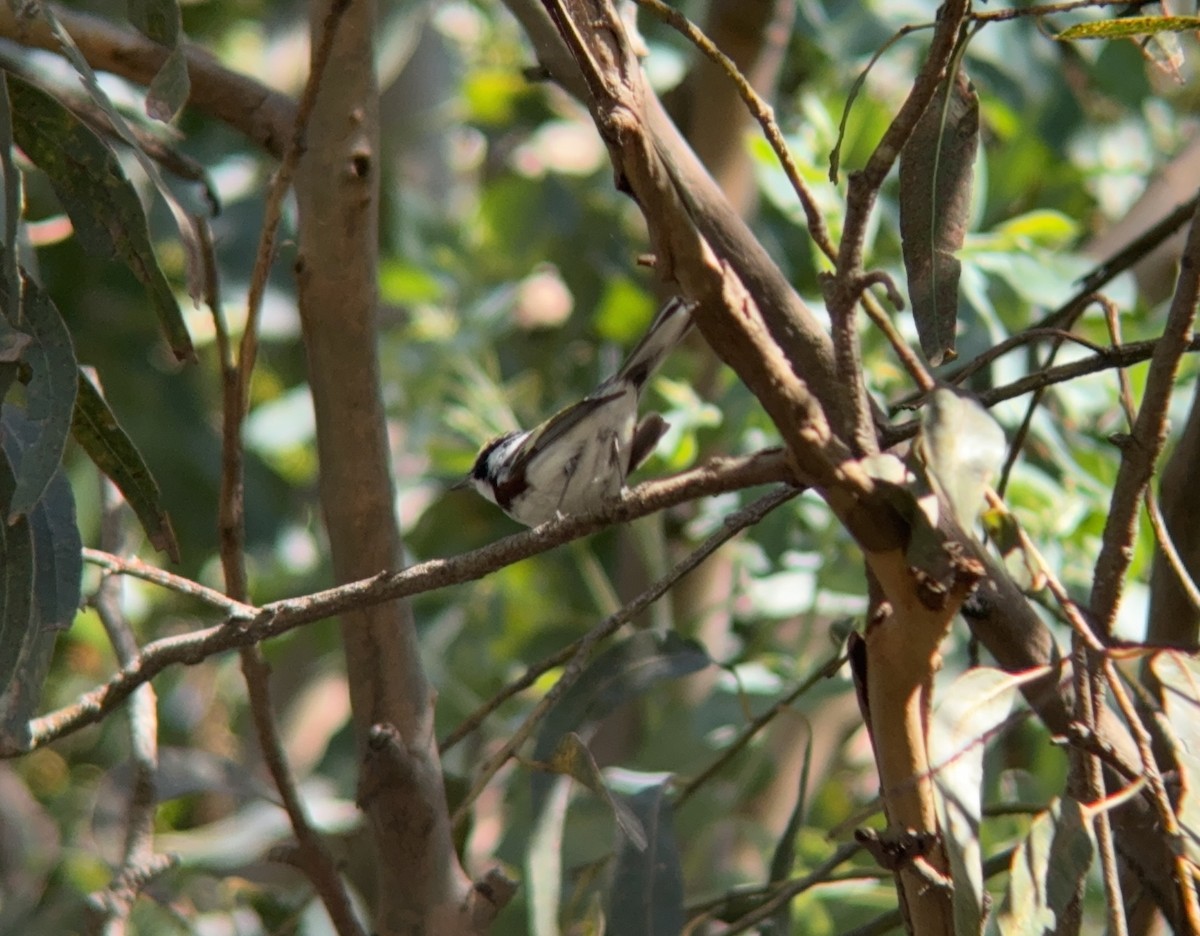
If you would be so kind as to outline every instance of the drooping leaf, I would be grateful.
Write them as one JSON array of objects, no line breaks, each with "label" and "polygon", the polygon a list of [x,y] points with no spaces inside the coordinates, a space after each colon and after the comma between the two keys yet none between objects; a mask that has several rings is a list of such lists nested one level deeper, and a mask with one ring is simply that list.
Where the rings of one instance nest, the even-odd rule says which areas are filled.
[{"label": "drooping leaf", "polygon": [[[544,720],[534,748],[534,760],[548,761],[564,735],[606,715],[620,705],[637,697],[662,681],[688,675],[708,666],[711,661],[701,645],[669,632],[664,637],[642,632],[610,647],[594,659],[579,680],[566,691]],[[533,797],[535,812],[548,788],[550,777],[536,774],[533,778]]]},{"label": "drooping leaf", "polygon": [[146,111],[151,117],[166,122],[174,118],[186,102],[190,89],[190,83],[186,60],[181,43],[183,32],[179,7],[176,0],[129,0],[128,11],[130,21],[144,35],[171,51],[150,84],[146,101]]},{"label": "drooping leaf", "polygon": [[[82,570],[82,542],[76,519],[75,498],[61,465],[55,469],[41,497],[29,512],[35,559],[35,609],[40,627],[53,630],[65,629],[71,625],[80,602]],[[23,411],[11,405],[0,408],[0,430],[3,436],[4,452],[10,464],[17,466],[18,477],[23,473],[28,459],[37,456],[42,429]]]},{"label": "drooping leaf", "polygon": [[78,371],[78,393],[72,421],[72,434],[100,470],[114,482],[134,511],[151,543],[175,562],[180,561],[179,549],[169,516],[162,504],[161,493],[139,451],[118,423],[112,411],[96,387],[83,372]]},{"label": "drooping leaf", "polygon": [[531,936],[556,936],[560,931],[559,917],[563,886],[563,861],[564,833],[572,786],[564,776],[552,779],[549,792],[534,824],[526,857],[526,871],[532,909],[530,924]]},{"label": "drooping leaf", "polygon": [[[187,278],[189,295],[199,303],[205,296],[204,288],[208,274],[204,266],[204,238],[201,231],[207,221],[183,207],[163,178],[155,162],[144,150],[136,134],[101,87],[92,68],[74,40],[60,22],[49,4],[37,4],[37,10],[58,42],[61,53],[77,71],[90,98],[105,115],[114,131],[127,145],[171,212],[182,241],[188,268]],[[195,361],[195,356],[189,341],[184,353],[172,342],[172,349],[181,360]],[[215,189],[209,181],[205,190],[210,193]],[[173,334],[168,330],[168,339]]]},{"label": "drooping leaf", "polygon": [[136,192],[125,175],[114,153],[87,125],[48,94],[9,73],[7,80],[12,105],[14,138],[23,151],[47,175],[72,222],[75,231],[85,249],[98,256],[120,259],[143,285],[177,359],[194,359],[194,350],[173,291],[161,269],[152,248],[145,214]]},{"label": "drooping leaf", "polygon": [[[15,752],[27,750],[30,738],[28,723],[36,712],[52,659],[57,633],[72,623],[80,601],[82,572],[82,543],[76,520],[74,495],[60,465],[55,471],[39,500],[27,514],[33,554],[33,600],[29,623],[11,678],[0,694],[0,751]],[[16,475],[22,474],[25,458],[37,448],[40,429],[16,406],[8,405],[0,409],[0,434],[3,438],[3,456],[6,465],[16,466]]]},{"label": "drooping leaf", "polygon": [[16,489],[8,506],[8,520],[28,512],[38,502],[50,480],[59,469],[71,425],[77,386],[77,366],[71,336],[58,310],[45,292],[30,278],[24,277],[23,319],[32,341],[22,356],[29,367],[30,378],[26,386],[24,416],[34,429],[34,436],[24,444],[17,475]]},{"label": "drooping leaf", "polygon": [[1166,32],[1176,33],[1200,30],[1200,17],[1192,16],[1143,16],[1101,20],[1076,24],[1065,29],[1054,37],[1060,40],[1127,38],[1134,36],[1151,35]]},{"label": "drooping leaf", "polygon": [[551,759],[541,766],[558,774],[570,776],[605,801],[611,810],[615,821],[627,839],[640,849],[646,848],[646,835],[637,819],[622,800],[614,795],[607,785],[590,751],[579,736],[572,732],[563,737]]},{"label": "drooping leaf", "polygon": [[945,388],[939,388],[931,396],[922,413],[919,449],[930,472],[950,502],[960,526],[969,531],[985,507],[984,490],[1003,464],[1008,449],[1004,432],[987,411],[974,399]]},{"label": "drooping leaf", "polygon": [[1076,893],[1078,883],[1087,874],[1095,852],[1088,822],[1078,801],[1065,799],[1055,801],[1049,810],[1041,813],[1034,819],[1027,835],[1014,853],[1008,886],[996,919],[998,932],[1003,936],[1042,936],[1046,932],[1055,932],[1057,923]]},{"label": "drooping leaf", "polygon": [[[780,839],[773,853],[769,868],[769,880],[774,883],[784,881],[791,875],[795,861],[797,836],[801,830],[808,807],[808,787],[813,751],[813,733],[811,729],[806,733],[805,748],[796,800]],[[786,903],[771,917],[775,933],[785,933],[789,931],[791,919],[791,905]]]},{"label": "drooping leaf", "polygon": [[1045,587],[1046,577],[1033,557],[1026,551],[1020,536],[1020,528],[1016,517],[1002,507],[985,509],[981,518],[990,542],[1000,554],[1007,572],[1017,586],[1023,590],[1038,591]]},{"label": "drooping leaf", "polygon": [[678,936],[685,924],[683,876],[677,842],[674,834],[672,812],[667,785],[665,780],[627,797],[626,802],[646,831],[647,845],[641,849],[623,835],[618,845],[613,875],[608,898],[608,931],[626,936]]},{"label": "drooping leaf", "polygon": [[3,197],[3,257],[0,263],[0,278],[8,297],[0,308],[0,362],[13,363],[20,355],[23,345],[12,346],[21,334],[13,328],[19,323],[18,235],[23,203],[22,177],[15,163],[13,151],[14,145],[11,106],[6,83],[0,80],[0,171],[3,175],[4,192]]},{"label": "drooping leaf", "polygon": [[930,741],[930,753],[938,795],[940,818],[953,884],[955,934],[976,934],[982,931],[985,915],[983,870],[979,835],[982,812],[983,770],[986,738],[1009,716],[1014,695],[1021,685],[1042,673],[1013,675],[996,669],[975,667],[962,674],[949,687],[938,692],[939,702],[934,711]]},{"label": "drooping leaf", "polygon": [[1173,737],[1172,754],[1179,768],[1180,793],[1177,808],[1184,848],[1192,862],[1200,862],[1200,663],[1195,656],[1178,651],[1164,651],[1155,655],[1149,664],[1158,683],[1165,715]]},{"label": "drooping leaf", "polygon": [[975,156],[979,141],[979,111],[977,94],[961,68],[947,81],[943,81],[901,152],[899,206],[903,254],[913,312],[922,349],[932,365],[954,357],[960,263],[955,255],[964,243],[969,215]]},{"label": "drooping leaf", "polygon": [[[28,518],[22,515],[13,522],[0,524],[0,698],[8,693],[21,653],[34,622],[33,609],[33,596],[35,573],[32,535]],[[0,507],[6,515],[16,488],[16,476],[7,458],[0,456]]]}]

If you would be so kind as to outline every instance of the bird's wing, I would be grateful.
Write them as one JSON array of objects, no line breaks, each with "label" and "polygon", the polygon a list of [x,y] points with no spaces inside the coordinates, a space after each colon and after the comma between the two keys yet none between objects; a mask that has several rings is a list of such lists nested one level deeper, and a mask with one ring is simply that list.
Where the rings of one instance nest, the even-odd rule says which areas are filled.
[{"label": "bird's wing", "polygon": [[530,433],[517,457],[513,460],[510,473],[510,477],[519,477],[523,475],[530,460],[549,446],[562,439],[598,407],[624,396],[626,389],[622,386],[601,393],[597,392],[576,403],[561,410]]}]

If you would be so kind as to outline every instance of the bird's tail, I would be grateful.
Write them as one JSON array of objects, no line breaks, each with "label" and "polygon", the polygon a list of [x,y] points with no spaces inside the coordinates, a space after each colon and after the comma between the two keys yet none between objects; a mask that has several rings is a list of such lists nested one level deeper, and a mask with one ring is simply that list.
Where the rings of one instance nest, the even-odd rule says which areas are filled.
[{"label": "bird's tail", "polygon": [[679,297],[672,297],[660,311],[639,343],[630,354],[614,380],[628,380],[636,389],[639,394],[650,377],[687,333],[692,324],[692,314],[698,303]]}]

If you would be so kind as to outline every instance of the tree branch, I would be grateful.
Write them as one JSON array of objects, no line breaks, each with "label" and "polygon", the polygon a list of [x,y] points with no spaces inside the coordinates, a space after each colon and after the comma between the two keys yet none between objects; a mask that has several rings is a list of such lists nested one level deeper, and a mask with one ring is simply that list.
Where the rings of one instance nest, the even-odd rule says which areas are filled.
[{"label": "tree branch", "polygon": [[[792,472],[781,452],[775,450],[740,459],[718,459],[670,478],[642,483],[621,499],[589,515],[562,518],[450,559],[435,559],[394,572],[385,572],[320,592],[268,604],[247,617],[243,607],[221,624],[186,634],[160,639],[142,648],[135,662],[72,704],[31,721],[32,739],[29,748],[0,750],[0,758],[19,755],[101,720],[136,688],[172,665],[198,663],[210,656],[255,643],[320,620],[390,601],[478,579],[499,569],[617,523],[624,523],[702,496],[710,496],[761,484],[791,480]],[[104,566],[172,588],[173,583],[159,575],[148,575],[144,564],[104,555]]]},{"label": "tree branch", "polygon": [[1162,336],[1157,342],[1146,381],[1141,407],[1127,444],[1122,447],[1120,463],[1094,575],[1090,608],[1104,635],[1111,636],[1128,567],[1132,559],[1138,507],[1165,442],[1167,431],[1167,411],[1180,362],[1193,338],[1192,331],[1200,289],[1200,209],[1199,205],[1193,219],[1182,258],[1179,277]]},{"label": "tree branch", "polygon": [[[254,79],[226,68],[220,64],[206,51],[189,43],[184,43],[191,85],[189,105],[228,124],[277,158],[281,156],[295,122],[296,104],[286,95],[273,91]],[[149,84],[166,59],[167,50],[133,30],[121,28],[101,18],[56,7],[54,13],[74,39],[93,68],[113,73],[144,86]],[[43,20],[37,17],[26,20],[14,13],[14,5],[3,3],[0,7],[0,36],[23,46],[58,51],[58,43]]]}]

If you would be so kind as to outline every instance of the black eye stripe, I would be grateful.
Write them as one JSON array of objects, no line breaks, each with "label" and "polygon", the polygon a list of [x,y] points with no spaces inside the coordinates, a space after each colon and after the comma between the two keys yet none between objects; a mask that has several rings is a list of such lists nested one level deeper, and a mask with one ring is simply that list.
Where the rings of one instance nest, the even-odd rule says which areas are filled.
[{"label": "black eye stripe", "polygon": [[519,433],[516,431],[511,431],[495,438],[487,443],[479,453],[471,473],[471,477],[478,480],[485,480],[488,472],[488,463],[489,457],[498,447]]}]

